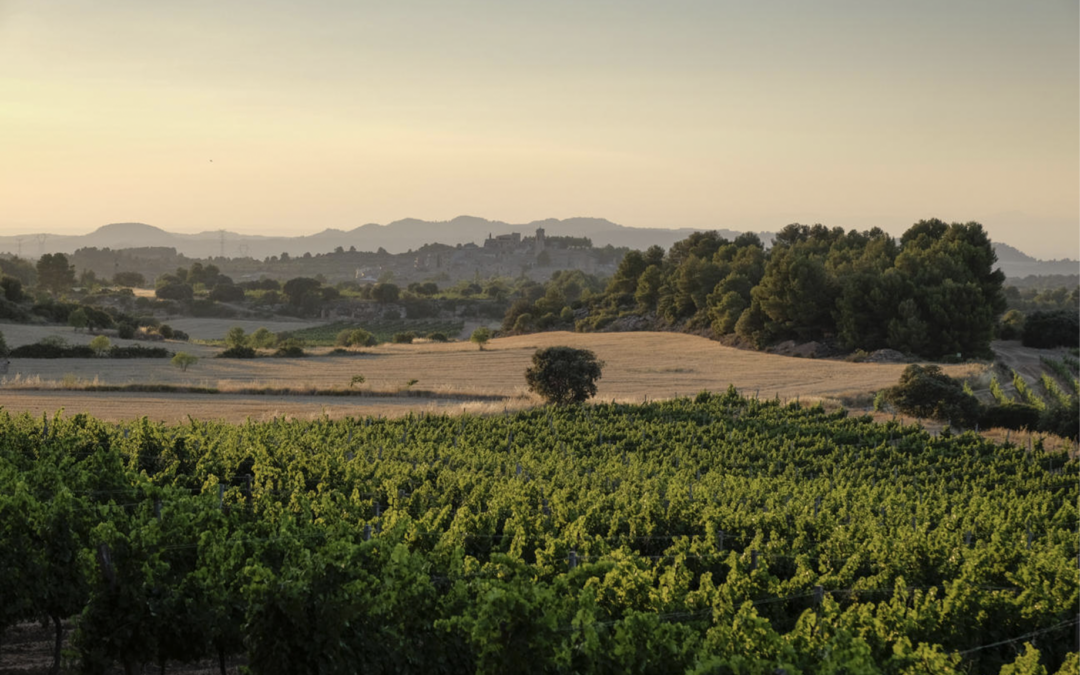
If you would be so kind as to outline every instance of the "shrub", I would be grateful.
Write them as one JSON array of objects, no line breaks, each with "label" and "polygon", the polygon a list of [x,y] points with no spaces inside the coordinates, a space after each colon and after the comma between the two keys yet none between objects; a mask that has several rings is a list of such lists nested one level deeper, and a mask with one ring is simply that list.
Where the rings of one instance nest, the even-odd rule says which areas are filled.
[{"label": "shrub", "polygon": [[960,381],[943,373],[939,366],[923,366],[912,364],[905,369],[897,385],[884,390],[884,399],[901,412],[918,417],[947,421],[960,426],[971,426],[978,420],[980,408],[978,400],[965,392]]},{"label": "shrub", "polygon": [[181,283],[173,283],[162,286],[156,289],[155,296],[160,299],[166,300],[187,301],[191,301],[194,296],[194,290],[190,285]]},{"label": "shrub", "polygon": [[238,302],[244,300],[244,291],[241,287],[231,284],[217,284],[209,294],[209,300],[220,302]]},{"label": "shrub", "polygon": [[243,328],[239,326],[234,326],[228,330],[225,336],[225,340],[226,346],[230,348],[247,346],[248,342]]},{"label": "shrub", "polygon": [[248,345],[256,349],[273,347],[277,340],[277,337],[265,327],[260,327],[251,334],[248,338]]},{"label": "shrub", "polygon": [[361,385],[366,382],[366,378],[361,374],[358,374],[351,377],[349,388],[359,384]]},{"label": "shrub", "polygon": [[403,344],[411,344],[416,337],[415,332],[411,331],[399,332],[394,334],[392,338],[394,343]]},{"label": "shrub", "polygon": [[167,324],[161,324],[158,328],[158,332],[163,338],[168,339],[174,339],[174,332],[171,326]]},{"label": "shrub", "polygon": [[74,328],[77,332],[81,328],[85,329],[89,324],[89,319],[86,313],[81,307],[71,312],[68,317],[68,324]]},{"label": "shrub", "polygon": [[354,329],[343,329],[337,336],[336,345],[342,347],[361,346],[372,346],[377,343],[377,339],[369,331],[359,328]]},{"label": "shrub", "polygon": [[1036,311],[1027,316],[1024,321],[1022,340],[1023,346],[1038,348],[1051,348],[1059,346],[1074,347],[1080,346],[1080,315],[1074,310],[1057,310],[1055,311]]},{"label": "shrub", "polygon": [[996,427],[1017,430],[1027,429],[1034,430],[1039,427],[1040,419],[1040,410],[1030,404],[1010,402],[1012,403],[996,404],[987,406],[983,409],[979,418],[980,427],[987,428]]},{"label": "shrub", "polygon": [[24,345],[11,350],[10,356],[17,358],[44,359],[71,358],[93,358],[97,356],[96,352],[88,345],[67,346],[66,344],[43,340],[37,343]]},{"label": "shrub", "polygon": [[238,345],[236,346],[230,347],[217,355],[217,358],[225,358],[248,359],[255,358],[256,354],[255,350],[251,347],[244,345]]},{"label": "shrub", "polygon": [[103,335],[95,337],[89,344],[89,347],[99,356],[103,356],[111,345],[109,338]]},{"label": "shrub", "polygon": [[601,377],[603,362],[599,361],[592,351],[560,346],[538,350],[533,356],[531,367],[526,370],[525,377],[529,389],[542,397],[549,403],[557,405],[564,405],[583,402],[597,393],[596,381]]},{"label": "shrub", "polygon": [[136,328],[134,325],[125,322],[120,324],[117,329],[119,338],[124,339],[133,339],[135,336]]},{"label": "shrub", "polygon": [[178,368],[183,372],[186,372],[187,368],[199,361],[197,357],[185,352],[178,352],[171,360],[172,365]]},{"label": "shrub", "polygon": [[1040,431],[1075,440],[1080,439],[1080,402],[1077,397],[1073,396],[1069,405],[1063,405],[1057,401],[1043,410],[1039,420],[1039,427]]},{"label": "shrub", "polygon": [[1014,340],[1021,339],[1024,331],[1024,327],[1025,317],[1021,311],[1013,309],[1006,312],[1001,318],[998,325],[998,338],[1002,340]]},{"label": "shrub", "polygon": [[303,341],[296,338],[289,338],[280,344],[274,355],[276,357],[282,357],[293,358],[306,356],[303,347]]},{"label": "shrub", "polygon": [[140,345],[120,346],[113,345],[105,355],[109,358],[122,358],[126,359],[137,358],[167,358],[173,354],[163,347],[148,347]]},{"label": "shrub", "polygon": [[10,352],[3,335],[0,331],[0,357],[6,357]]},{"label": "shrub", "polygon": [[485,345],[491,338],[491,330],[482,326],[474,330],[474,331],[470,337],[470,341],[478,345],[479,350],[483,350]]},{"label": "shrub", "polygon": [[0,279],[0,295],[10,302],[15,303],[21,302],[24,298],[22,283],[18,278],[3,275]]},{"label": "shrub", "polygon": [[432,332],[427,335],[427,339],[433,342],[445,343],[449,341],[448,337],[445,333],[439,332]]}]

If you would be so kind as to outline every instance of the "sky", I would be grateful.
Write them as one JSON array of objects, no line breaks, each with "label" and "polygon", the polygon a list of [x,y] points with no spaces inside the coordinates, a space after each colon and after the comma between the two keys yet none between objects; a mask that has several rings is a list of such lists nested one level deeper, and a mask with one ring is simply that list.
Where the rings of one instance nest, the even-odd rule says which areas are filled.
[{"label": "sky", "polygon": [[553,217],[593,216],[630,226],[776,230],[792,221],[862,229],[878,226],[898,235],[921,218],[982,222],[992,237],[1042,258],[1080,257],[1080,17],[1076,0],[1003,1],[610,1],[480,2],[220,0],[0,0],[0,233],[82,234],[110,222],[145,222],[177,233],[223,229],[252,234],[301,234],[410,217],[441,221],[465,214],[518,223]]}]

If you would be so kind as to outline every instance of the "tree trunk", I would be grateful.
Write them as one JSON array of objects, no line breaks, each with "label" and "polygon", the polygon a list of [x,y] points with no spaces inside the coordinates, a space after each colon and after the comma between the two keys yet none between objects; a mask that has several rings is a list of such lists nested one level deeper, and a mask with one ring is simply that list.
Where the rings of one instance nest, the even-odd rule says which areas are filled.
[{"label": "tree trunk", "polygon": [[227,675],[226,670],[226,660],[225,651],[223,647],[219,645],[218,650],[219,663],[220,671],[221,675]]},{"label": "tree trunk", "polygon": [[54,624],[55,632],[54,655],[54,660],[51,672],[54,675],[60,672],[61,660],[61,655],[63,639],[63,627],[59,616],[55,615],[51,617]]}]

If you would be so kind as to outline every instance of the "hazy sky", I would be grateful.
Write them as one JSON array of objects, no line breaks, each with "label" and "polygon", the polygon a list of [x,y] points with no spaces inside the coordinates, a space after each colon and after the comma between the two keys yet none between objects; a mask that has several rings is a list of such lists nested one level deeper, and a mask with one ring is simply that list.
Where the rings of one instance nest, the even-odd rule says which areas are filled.
[{"label": "hazy sky", "polygon": [[552,217],[597,216],[627,225],[774,230],[792,221],[901,232],[920,217],[983,221],[993,236],[1041,257],[1077,257],[1080,246],[1080,24],[1077,0],[690,2],[573,1],[513,2],[296,1],[0,0],[0,232],[84,233],[108,222],[141,221],[184,233],[221,228],[250,233],[303,233],[413,217],[439,221],[466,214],[516,222]]}]

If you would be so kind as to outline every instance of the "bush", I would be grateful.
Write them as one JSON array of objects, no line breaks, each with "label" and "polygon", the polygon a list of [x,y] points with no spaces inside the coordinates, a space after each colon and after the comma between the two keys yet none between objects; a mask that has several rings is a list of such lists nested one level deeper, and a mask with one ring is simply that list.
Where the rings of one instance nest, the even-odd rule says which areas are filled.
[{"label": "bush", "polygon": [[338,333],[336,340],[336,345],[342,347],[354,347],[373,346],[377,343],[377,339],[369,331],[359,328],[354,329],[345,329]]},{"label": "bush", "polygon": [[191,301],[194,296],[194,290],[190,285],[181,283],[173,283],[157,288],[155,292],[155,296],[160,299],[166,300],[185,301]]},{"label": "bush", "polygon": [[1056,402],[1043,410],[1039,420],[1039,431],[1049,433],[1074,440],[1080,439],[1080,402],[1076,396],[1072,396],[1069,406]]},{"label": "bush", "polygon": [[979,418],[980,406],[978,400],[973,396],[965,392],[961,382],[943,373],[938,366],[921,366],[914,363],[905,369],[897,385],[884,390],[884,398],[899,411],[916,417],[948,421],[959,426],[972,426]]},{"label": "bush", "polygon": [[229,348],[218,354],[215,358],[225,358],[248,359],[255,358],[256,352],[254,348],[244,345],[236,345]]},{"label": "bush", "polygon": [[124,339],[134,339],[136,331],[136,327],[129,323],[121,323],[117,329],[119,338]]},{"label": "bush", "polygon": [[1026,403],[1014,403],[996,404],[987,406],[983,409],[979,419],[979,425],[984,428],[991,428],[996,427],[1017,430],[1037,430],[1040,425],[1040,409]]},{"label": "bush", "polygon": [[245,294],[243,288],[232,284],[217,284],[209,294],[209,300],[220,302],[238,302],[244,300]]},{"label": "bush", "polygon": [[102,356],[108,350],[111,345],[109,338],[103,335],[95,337],[89,344],[89,347],[94,350],[97,355]]},{"label": "bush", "polygon": [[1034,311],[1024,319],[1022,342],[1025,347],[1049,349],[1059,346],[1074,347],[1080,346],[1080,314],[1074,310],[1058,310],[1054,311]]},{"label": "bush", "polygon": [[9,355],[10,351],[7,345],[2,333],[0,333],[0,357],[5,357]]},{"label": "bush", "polygon": [[303,349],[303,341],[295,338],[290,338],[281,343],[273,355],[276,357],[294,358],[307,356]]},{"label": "bush", "polygon": [[183,352],[179,352],[172,358],[171,362],[175,367],[179,368],[182,372],[186,372],[187,368],[195,363],[199,360],[196,356]]},{"label": "bush", "polygon": [[140,345],[120,346],[113,345],[106,353],[107,358],[121,358],[125,359],[142,358],[168,358],[173,353],[162,347],[148,347]]},{"label": "bush", "polygon": [[234,326],[227,331],[224,339],[227,347],[232,348],[246,346],[248,341],[243,328],[239,326]]},{"label": "bush", "polygon": [[161,324],[158,328],[158,332],[163,338],[168,339],[174,339],[174,332],[171,326],[167,324]]},{"label": "bush", "polygon": [[998,338],[1002,340],[1016,340],[1021,339],[1023,335],[1025,318],[1021,311],[1013,309],[1006,312],[999,321],[997,330]]},{"label": "bush", "polygon": [[248,338],[248,345],[257,349],[264,348],[272,348],[278,339],[271,331],[264,327],[260,327],[251,334]]},{"label": "bush", "polygon": [[603,365],[591,350],[577,349],[569,347],[558,346],[539,350],[533,354],[531,367],[526,370],[525,377],[529,390],[541,396],[549,403],[557,405],[564,405],[583,402],[597,393],[596,381],[600,378]]},{"label": "bush", "polygon": [[432,332],[427,335],[427,339],[433,342],[445,343],[449,341],[448,337],[445,333],[439,332]]},{"label": "bush", "polygon": [[491,339],[491,330],[482,326],[474,330],[474,331],[470,337],[470,341],[478,345],[480,351],[484,350],[484,345]]},{"label": "bush", "polygon": [[23,345],[11,350],[10,356],[16,358],[43,359],[72,358],[93,358],[97,356],[96,352],[89,345],[81,345],[69,346],[52,342],[43,341],[33,344]]},{"label": "bush", "polygon": [[416,333],[412,331],[403,332],[395,333],[392,338],[392,342],[399,344],[410,344],[416,339]]}]

